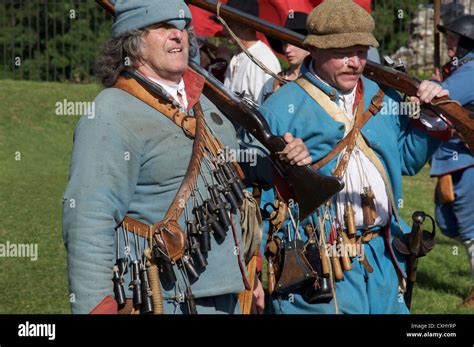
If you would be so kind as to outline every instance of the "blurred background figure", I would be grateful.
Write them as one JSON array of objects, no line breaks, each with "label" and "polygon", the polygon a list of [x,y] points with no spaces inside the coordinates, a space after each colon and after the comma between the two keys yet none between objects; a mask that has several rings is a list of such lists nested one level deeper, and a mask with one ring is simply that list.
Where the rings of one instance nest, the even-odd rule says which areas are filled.
[{"label": "blurred background figure", "polygon": [[[243,94],[259,105],[263,102],[263,95],[267,94],[272,92],[271,87],[265,87],[265,83],[272,77],[264,71],[247,56],[245,52],[239,49],[239,53],[233,56],[226,71],[225,76],[224,85],[239,94]],[[250,54],[263,64],[275,74],[281,72],[281,66],[276,56],[268,46],[258,39],[256,31],[248,27],[232,22],[228,22],[230,28]],[[258,17],[259,13],[258,0],[229,0],[227,4],[228,5],[247,13]],[[263,88],[269,88],[268,90]]]},{"label": "blurred background figure", "polygon": [[[459,136],[454,132],[449,142],[444,142],[432,157],[431,176],[438,177],[438,182],[435,195],[436,211],[436,219],[443,233],[451,238],[459,238],[466,248],[470,264],[472,280],[474,280],[474,158]],[[474,112],[474,89],[471,84],[474,79],[474,15],[463,15],[446,26],[438,25],[439,30],[446,35],[447,53],[452,60],[442,68],[442,73],[436,71],[433,78],[441,82],[442,86],[450,92],[450,98],[459,102],[466,108]],[[474,292],[473,287],[461,306],[474,308]]]},{"label": "blurred background figure", "polygon": [[[300,75],[300,70],[304,60],[309,54],[309,52],[305,50],[282,41],[268,37],[269,42],[274,51],[285,56],[289,64],[288,68],[280,72],[278,75],[287,81],[296,80]],[[285,28],[292,30],[306,36],[308,31],[306,27],[307,13],[299,12],[290,12],[285,24]],[[272,92],[278,90],[282,83],[275,78],[271,78],[267,83],[271,85]],[[270,94],[264,95],[264,99],[268,98]],[[264,89],[269,91],[270,87]]]}]

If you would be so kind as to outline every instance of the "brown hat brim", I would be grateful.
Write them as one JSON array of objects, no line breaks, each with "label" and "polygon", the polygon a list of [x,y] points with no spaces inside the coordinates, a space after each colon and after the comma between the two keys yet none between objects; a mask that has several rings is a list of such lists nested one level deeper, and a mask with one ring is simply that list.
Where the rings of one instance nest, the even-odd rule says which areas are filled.
[{"label": "brown hat brim", "polygon": [[340,48],[344,48],[351,47],[357,45],[371,46],[376,48],[380,45],[373,34],[365,32],[342,33],[325,35],[308,35],[305,39],[303,43],[306,46],[313,46],[322,49]]}]

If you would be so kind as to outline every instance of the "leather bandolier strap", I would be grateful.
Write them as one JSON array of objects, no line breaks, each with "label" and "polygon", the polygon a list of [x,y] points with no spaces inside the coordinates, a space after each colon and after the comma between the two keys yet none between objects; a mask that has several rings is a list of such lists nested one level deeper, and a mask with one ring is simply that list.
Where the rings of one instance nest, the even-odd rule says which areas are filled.
[{"label": "leather bandolier strap", "polygon": [[[184,206],[190,197],[193,189],[197,188],[197,180],[200,174],[201,166],[205,153],[209,152],[216,156],[223,148],[222,142],[216,139],[207,127],[202,108],[199,102],[194,106],[195,116],[188,116],[177,107],[170,102],[165,101],[161,98],[156,96],[143,85],[133,78],[120,76],[114,86],[132,95],[164,115],[183,130],[186,136],[194,139],[191,157],[186,173],[176,195],[162,220],[151,225],[145,224],[126,215],[121,224],[125,229],[149,240],[150,248],[154,241],[168,251],[169,258],[175,262],[184,255],[186,246],[185,234],[179,225],[178,221],[184,210]],[[239,257],[239,265],[241,269],[243,281],[246,287],[250,287]],[[152,288],[153,292],[158,291],[161,298],[161,288],[159,284]],[[237,164],[233,163],[238,173],[243,177],[242,171]]]},{"label": "leather bandolier strap", "polygon": [[163,114],[178,126],[188,135],[194,138],[196,129],[196,118],[188,116],[183,112],[181,112],[179,108],[171,103],[155,97],[140,84],[139,82],[132,78],[120,76],[114,86],[114,87],[122,90],[134,96],[148,105]]},{"label": "leather bandolier strap", "polygon": [[[381,110],[383,106],[383,100],[385,93],[380,89],[372,99],[368,109],[361,116],[360,112],[363,107],[363,102],[358,104],[356,116],[353,127],[343,112],[326,94],[304,77],[300,77],[296,82],[300,85],[302,89],[316,101],[335,121],[344,123],[347,128],[352,127],[351,131],[323,158],[312,165],[314,169],[318,170],[329,162],[345,148],[349,146],[354,146],[354,141],[357,146],[368,158],[376,168],[380,174],[385,184],[389,198],[390,205],[398,225],[400,225],[399,217],[391,184],[383,164],[373,150],[367,143],[360,131],[370,118]],[[395,267],[402,277],[406,277],[403,270],[399,266],[395,259],[396,258],[390,245],[390,250]],[[343,175],[342,171],[337,168],[347,164],[342,162],[351,158],[348,155],[343,157],[334,173],[336,174]],[[386,232],[387,241],[389,242],[388,237]],[[382,228],[388,230],[390,228]]]},{"label": "leather bandolier strap", "polygon": [[189,198],[193,189],[196,185],[204,152],[203,147],[212,148],[217,151],[220,149],[217,143],[208,144],[213,137],[208,131],[206,127],[203,113],[199,101],[195,107],[195,117],[186,116],[184,112],[180,112],[179,108],[155,96],[145,89],[139,82],[132,78],[120,77],[114,87],[121,89],[134,96],[163,114],[178,126],[183,129],[186,135],[194,138],[193,148],[190,162],[183,180],[176,195],[162,220],[145,228],[143,223],[139,222],[128,216],[123,220],[130,226],[128,230],[134,232],[134,226],[138,235],[149,238],[151,233],[154,236],[158,236],[158,240],[163,242],[167,247],[170,258],[174,261],[178,260],[184,253],[185,247],[185,243],[184,233],[178,224],[178,220],[182,213],[184,208],[184,204]]},{"label": "leather bandolier strap", "polygon": [[[386,173],[383,165],[375,153],[370,147],[360,132],[362,128],[372,116],[379,112],[383,106],[384,92],[380,89],[372,99],[367,111],[358,117],[357,115],[363,107],[363,103],[359,103],[357,108],[356,119],[350,132],[323,158],[311,166],[317,170],[324,166],[345,148],[350,145],[350,141],[355,141],[355,143],[374,165],[381,175],[387,188],[391,204],[394,211],[395,217],[398,222],[398,213],[396,209],[395,201],[390,182]],[[348,127],[352,127],[349,121],[343,112],[327,95],[305,78],[301,77],[296,82],[324,109],[335,121],[343,123]]]},{"label": "leather bandolier strap", "polygon": [[[327,155],[312,165],[314,169],[319,170],[328,163],[346,147],[353,149],[357,138],[359,137],[360,131],[372,116],[379,112],[382,107],[384,92],[380,89],[373,98],[366,112],[363,112],[364,100],[363,95],[358,105],[355,120],[351,130]],[[351,127],[347,119],[343,113],[325,94],[304,77],[302,77],[296,81],[303,89],[325,109],[327,113],[337,121],[344,123],[347,127]],[[349,154],[346,161],[350,158]]]},{"label": "leather bandolier strap", "polygon": [[[190,195],[192,188],[196,183],[197,174],[199,171],[202,153],[198,148],[198,141],[194,141],[191,159],[186,174],[180,187],[163,220],[148,226],[128,216],[125,217],[121,224],[127,231],[130,231],[149,240],[149,247],[152,247],[153,242],[159,243],[162,249],[166,249],[171,260],[176,261],[184,255],[186,244],[185,235],[177,222],[182,212],[182,208],[180,208],[180,201],[187,201]],[[164,115],[172,121],[184,131],[186,135],[196,139],[202,138],[197,129],[196,130],[199,117],[188,117],[175,106],[170,103],[155,97],[133,78],[128,78],[121,76],[118,79],[114,87],[124,91],[144,102]],[[155,263],[148,254],[147,258],[149,265],[152,269],[150,272],[150,285],[153,293],[154,309],[154,314],[163,314],[162,295],[156,261]],[[129,304],[125,306],[124,311],[128,312]],[[146,253],[151,254],[148,248]],[[205,121],[200,118],[200,122]]]}]

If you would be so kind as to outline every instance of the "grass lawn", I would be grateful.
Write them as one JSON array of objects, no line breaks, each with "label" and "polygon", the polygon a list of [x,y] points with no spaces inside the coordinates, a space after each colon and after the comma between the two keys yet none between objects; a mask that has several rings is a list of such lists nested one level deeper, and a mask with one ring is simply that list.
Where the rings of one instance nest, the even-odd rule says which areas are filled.
[{"label": "grass lawn", "polygon": [[69,307],[66,268],[66,256],[61,233],[61,218],[62,196],[68,176],[68,170],[74,126],[79,116],[59,116],[55,114],[56,102],[65,100],[72,101],[84,101],[93,100],[99,89],[97,85],[73,85],[67,84],[7,81],[0,81],[0,215],[2,222],[0,226],[0,243],[38,243],[38,261],[32,261],[28,258],[0,258],[0,313],[69,313]]},{"label": "grass lawn", "polygon": [[[469,292],[472,285],[469,266],[464,246],[459,242],[445,237],[437,227],[437,245],[426,257],[419,259],[419,267],[412,302],[412,313],[474,313],[473,309],[460,309],[456,307]],[[425,166],[422,171],[413,177],[403,177],[404,205],[400,211],[402,217],[411,224],[411,214],[417,210],[422,210],[434,217],[433,193],[436,181],[429,177],[429,167]],[[425,224],[426,228],[431,228],[430,221],[426,220]]]},{"label": "grass lawn", "polygon": [[[0,218],[0,242],[38,244],[38,261],[32,261],[28,258],[1,257],[0,262],[0,313],[69,313],[69,307],[66,268],[66,255],[61,234],[61,210],[62,196],[67,180],[73,130],[79,116],[60,116],[55,114],[55,102],[70,101],[92,101],[99,90],[98,85],[79,85],[52,83],[5,81],[0,81]],[[470,277],[465,252],[459,243],[450,240],[438,233],[438,245],[428,257],[421,259],[418,276],[419,281],[414,292],[413,313],[467,313],[472,311],[456,309],[470,288]],[[409,221],[412,212],[418,209],[433,213],[432,195],[434,183],[428,176],[428,171],[426,167],[418,176],[404,179],[405,198],[404,206],[401,210],[402,216]]]}]

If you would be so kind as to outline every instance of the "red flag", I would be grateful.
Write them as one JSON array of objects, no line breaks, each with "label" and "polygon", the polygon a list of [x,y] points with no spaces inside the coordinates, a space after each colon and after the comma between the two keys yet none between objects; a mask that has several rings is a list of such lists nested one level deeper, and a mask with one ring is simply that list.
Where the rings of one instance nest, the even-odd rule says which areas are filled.
[{"label": "red flag", "polygon": [[[279,25],[284,25],[288,16],[292,12],[304,12],[308,13],[322,1],[320,0],[259,0],[259,17]],[[195,31],[198,36],[213,36],[222,31],[222,26],[209,19],[212,13],[193,6],[189,6],[192,13],[193,20],[193,24]],[[222,3],[227,3],[227,0],[221,0]],[[261,40],[264,36],[259,34]]]},{"label": "red flag", "polygon": [[[284,26],[289,15],[293,12],[299,12],[310,13],[312,9],[323,2],[325,0],[258,0],[259,4],[259,17],[275,24]],[[193,20],[193,25],[197,36],[204,37],[222,36],[223,26],[208,18],[214,14],[212,13],[201,9],[195,6],[191,5],[189,7],[191,11]],[[358,4],[370,13],[371,13],[371,0],[354,0],[354,2]],[[257,37],[270,47],[266,36],[259,32],[258,31]],[[280,55],[279,53],[275,52],[276,55],[284,59],[284,56]],[[220,0],[225,5],[229,0]]]},{"label": "red flag", "polygon": [[[320,0],[259,0],[259,17],[279,25],[284,25],[288,16],[292,11],[297,12],[304,12],[308,13],[317,5],[322,1]],[[221,25],[208,18],[213,15],[212,13],[191,5],[190,8],[193,20],[193,26],[197,36],[201,37],[206,36],[208,37],[219,36],[223,29]],[[266,36],[260,33],[257,33],[257,37],[269,46]],[[227,0],[221,0],[222,3],[227,3]]]},{"label": "red flag", "polygon": [[[215,36],[218,32],[222,31],[222,25],[219,24],[208,18],[213,15],[212,13],[192,5],[189,6],[192,16],[193,19],[192,22],[196,35],[202,37],[210,37]],[[227,0],[219,0],[223,3],[227,3]]]},{"label": "red flag", "polygon": [[322,0],[259,0],[259,8],[260,18],[264,19],[279,25],[285,25],[287,19],[289,15],[293,12],[302,12],[307,13],[311,12],[311,10],[322,2]]},{"label": "red flag", "polygon": [[[288,16],[292,12],[303,12],[308,13],[316,6],[323,2],[323,0],[259,0],[259,17],[279,25],[284,25]],[[193,5],[189,6],[192,13],[194,29],[198,36],[213,36],[222,31],[222,26],[209,18],[212,14]],[[353,0],[370,13],[371,11],[371,0]],[[223,4],[227,3],[227,0],[220,0]],[[259,35],[259,39],[263,37],[263,35]]]}]

